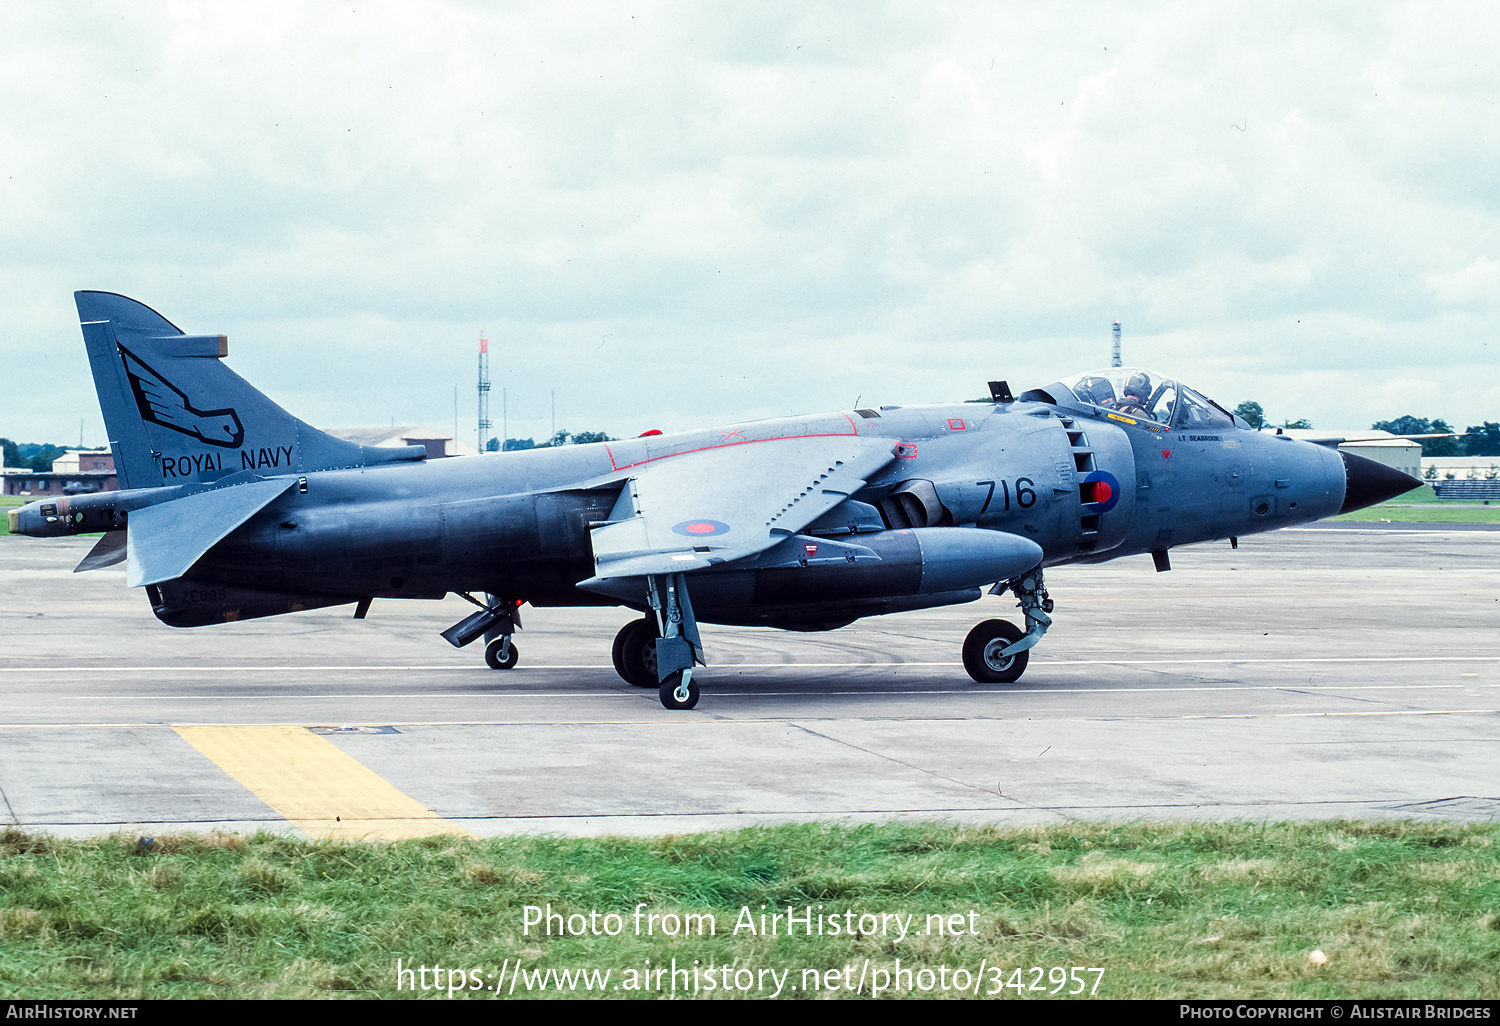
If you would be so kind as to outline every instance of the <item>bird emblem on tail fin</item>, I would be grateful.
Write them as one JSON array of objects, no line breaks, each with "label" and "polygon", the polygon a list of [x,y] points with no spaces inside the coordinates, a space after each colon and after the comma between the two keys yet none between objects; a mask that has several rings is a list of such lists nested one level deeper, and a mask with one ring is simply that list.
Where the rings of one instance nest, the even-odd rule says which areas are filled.
[{"label": "bird emblem on tail fin", "polygon": [[209,445],[225,448],[240,448],[244,438],[244,429],[235,409],[201,410],[193,406],[187,395],[121,344],[119,349],[141,416],[144,420],[195,438]]}]

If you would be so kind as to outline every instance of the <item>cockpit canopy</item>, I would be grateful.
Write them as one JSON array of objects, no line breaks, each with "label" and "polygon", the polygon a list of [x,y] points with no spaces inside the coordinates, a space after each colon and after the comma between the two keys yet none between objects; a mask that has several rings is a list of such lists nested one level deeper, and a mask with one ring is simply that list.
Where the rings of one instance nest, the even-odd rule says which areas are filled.
[{"label": "cockpit canopy", "polygon": [[1044,390],[1060,402],[1068,402],[1068,393],[1079,403],[1177,429],[1192,428],[1226,428],[1234,426],[1233,416],[1203,395],[1155,372],[1135,367],[1114,367],[1092,371],[1055,383]]}]

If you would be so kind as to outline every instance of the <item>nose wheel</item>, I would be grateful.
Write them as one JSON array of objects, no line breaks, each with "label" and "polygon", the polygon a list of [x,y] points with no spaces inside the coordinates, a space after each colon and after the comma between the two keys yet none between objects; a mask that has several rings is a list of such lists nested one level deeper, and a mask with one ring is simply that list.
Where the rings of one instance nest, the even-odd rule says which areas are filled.
[{"label": "nose wheel", "polygon": [[976,682],[1006,684],[1016,682],[1024,672],[1028,661],[1029,649],[1006,655],[1002,652],[1025,636],[1018,627],[1008,621],[995,619],[982,622],[974,627],[967,637],[963,647],[963,665]]}]

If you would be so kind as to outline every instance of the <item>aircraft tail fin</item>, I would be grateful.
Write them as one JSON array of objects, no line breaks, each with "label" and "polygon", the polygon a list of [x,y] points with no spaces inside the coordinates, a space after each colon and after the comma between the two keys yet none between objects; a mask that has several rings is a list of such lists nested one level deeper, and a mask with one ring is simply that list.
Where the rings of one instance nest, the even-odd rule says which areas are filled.
[{"label": "aircraft tail fin", "polygon": [[423,459],[426,451],[421,445],[390,449],[364,446],[321,432],[292,416],[222,363],[228,351],[225,335],[187,335],[151,308],[115,293],[81,290],[74,294],[96,387],[122,489],[212,481],[246,471],[273,476]]}]

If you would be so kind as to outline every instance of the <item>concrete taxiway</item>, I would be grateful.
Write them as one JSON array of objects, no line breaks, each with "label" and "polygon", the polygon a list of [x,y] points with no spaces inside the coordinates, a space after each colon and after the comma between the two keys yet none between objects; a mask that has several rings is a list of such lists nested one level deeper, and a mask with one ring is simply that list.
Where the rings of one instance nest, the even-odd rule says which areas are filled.
[{"label": "concrete taxiway", "polygon": [[612,609],[525,609],[517,670],[486,670],[478,646],[455,652],[436,633],[466,614],[464,602],[376,602],[368,620],[352,621],[350,607],[185,631],[161,626],[118,569],[71,574],[93,540],[0,539],[0,816],[26,829],[76,835],[129,831],[296,829],[317,836],[386,838],[436,832],[656,833],[814,819],[856,822],[899,819],[1012,824],[1098,819],[1500,818],[1500,528],[1327,524],[1172,552],[1173,571],[1154,574],[1149,556],[1047,572],[1057,621],[1017,686],[976,686],[958,663],[963,635],[981,618],[1017,616],[1013,600],[988,597],[977,604],[869,620],[822,636],[706,626],[702,701],[691,713],[662,710],[653,691],[626,686],[608,664],[613,633],[636,614]]}]

